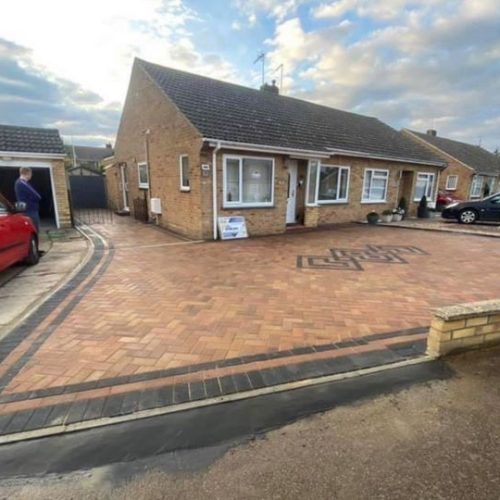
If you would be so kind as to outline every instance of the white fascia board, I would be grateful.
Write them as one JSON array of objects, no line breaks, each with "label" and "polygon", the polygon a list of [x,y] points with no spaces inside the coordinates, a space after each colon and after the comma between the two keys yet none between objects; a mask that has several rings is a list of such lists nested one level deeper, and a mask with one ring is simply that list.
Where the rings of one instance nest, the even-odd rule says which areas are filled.
[{"label": "white fascia board", "polygon": [[340,149],[334,148],[325,148],[331,151],[332,155],[340,155],[351,156],[382,160],[387,161],[407,163],[434,166],[442,168],[446,168],[445,164],[441,162],[437,162],[411,159],[394,157],[388,157],[381,155],[376,155],[372,154]]},{"label": "white fascia board", "polygon": [[215,147],[219,144],[222,149],[232,149],[248,151],[271,153],[294,155],[299,155],[303,157],[314,158],[328,158],[332,155],[327,152],[321,151],[306,150],[290,148],[285,148],[256,144],[235,142],[233,141],[226,141],[209,138],[203,138],[203,141],[208,142],[211,147]]},{"label": "white fascia board", "polygon": [[0,151],[0,158],[4,157],[15,158],[22,158],[45,159],[65,159],[67,154],[40,153],[24,152],[20,152]]}]

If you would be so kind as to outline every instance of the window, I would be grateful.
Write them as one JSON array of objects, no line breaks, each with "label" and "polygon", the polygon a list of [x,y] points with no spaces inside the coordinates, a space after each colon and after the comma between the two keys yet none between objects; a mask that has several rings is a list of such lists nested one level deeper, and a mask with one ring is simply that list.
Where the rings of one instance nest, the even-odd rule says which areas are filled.
[{"label": "window", "polygon": [[307,190],[307,198],[306,203],[309,205],[316,205],[317,180],[319,171],[319,161],[315,160],[310,160],[308,167]]},{"label": "window", "polygon": [[320,165],[319,174],[318,203],[323,203],[347,201],[348,194],[349,168],[345,167],[325,165]]},{"label": "window", "polygon": [[138,174],[139,188],[142,189],[149,189],[149,178],[148,167],[147,163],[138,163]]},{"label": "window", "polygon": [[499,195],[492,197],[490,200],[491,203],[494,204],[500,205],[500,195]]},{"label": "window", "polygon": [[274,179],[274,160],[271,158],[249,157],[224,156],[224,207],[243,206],[273,206]]},{"label": "window", "polygon": [[381,203],[386,201],[388,182],[389,174],[389,170],[384,170],[366,169],[364,176],[363,189],[362,202],[370,202]]},{"label": "window", "polygon": [[431,173],[420,173],[420,171],[417,175],[417,180],[416,184],[415,191],[414,201],[420,201],[423,196],[426,196],[427,200],[431,200],[433,196],[435,174]]},{"label": "window", "polygon": [[189,160],[188,155],[180,155],[180,191],[190,191],[189,172]]},{"label": "window", "polygon": [[348,198],[349,176],[350,168],[346,166],[328,165],[321,164],[316,160],[310,160],[309,165],[307,191],[307,199],[306,204],[311,205],[347,202]]},{"label": "window", "polygon": [[471,198],[476,198],[481,197],[482,188],[483,182],[483,178],[480,176],[474,176],[472,180],[471,189],[470,194]]},{"label": "window", "polygon": [[447,177],[446,186],[446,190],[455,190],[457,189],[458,181],[458,175],[450,175]]}]

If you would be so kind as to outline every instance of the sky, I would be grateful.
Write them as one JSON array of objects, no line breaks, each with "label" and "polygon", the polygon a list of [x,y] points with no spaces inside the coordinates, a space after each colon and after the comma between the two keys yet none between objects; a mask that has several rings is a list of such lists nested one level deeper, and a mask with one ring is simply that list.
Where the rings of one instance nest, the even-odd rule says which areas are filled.
[{"label": "sky", "polygon": [[0,123],[58,128],[67,143],[98,145],[114,142],[134,57],[140,57],[149,61],[256,88],[261,84],[261,64],[253,64],[259,53],[265,52],[266,81],[281,80],[277,67],[283,64],[283,94],[366,115],[375,116],[397,129],[405,127],[421,131],[434,127],[439,135],[480,145],[492,151],[500,146],[500,11],[497,0],[322,0],[62,0],[0,0]]}]

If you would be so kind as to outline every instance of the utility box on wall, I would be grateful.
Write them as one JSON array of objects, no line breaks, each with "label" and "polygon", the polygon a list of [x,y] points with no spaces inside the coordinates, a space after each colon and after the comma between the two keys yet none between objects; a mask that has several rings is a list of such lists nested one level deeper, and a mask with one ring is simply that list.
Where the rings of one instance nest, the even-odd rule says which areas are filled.
[{"label": "utility box on wall", "polygon": [[161,199],[159,198],[151,198],[150,203],[151,209],[151,213],[155,215],[161,215],[162,211],[161,203]]}]

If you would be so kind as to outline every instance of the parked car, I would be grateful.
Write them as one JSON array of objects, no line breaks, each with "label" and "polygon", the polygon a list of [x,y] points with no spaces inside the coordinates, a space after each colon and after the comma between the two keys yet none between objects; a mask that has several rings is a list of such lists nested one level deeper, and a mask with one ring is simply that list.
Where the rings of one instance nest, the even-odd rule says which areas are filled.
[{"label": "parked car", "polygon": [[9,204],[4,198],[0,196],[0,272],[18,262],[24,262],[30,265],[34,265],[38,263],[39,259],[38,244],[38,238],[36,229],[30,218],[22,214],[22,205],[18,204],[14,207]]},{"label": "parked car", "polygon": [[463,201],[459,199],[448,193],[444,192],[439,192],[437,196],[436,203],[436,210],[441,211],[450,204]]},{"label": "parked car", "polygon": [[472,200],[453,203],[445,208],[442,213],[442,217],[446,219],[456,219],[459,223],[470,224],[474,223],[477,221],[496,221],[500,222],[500,192],[480,200]]}]

